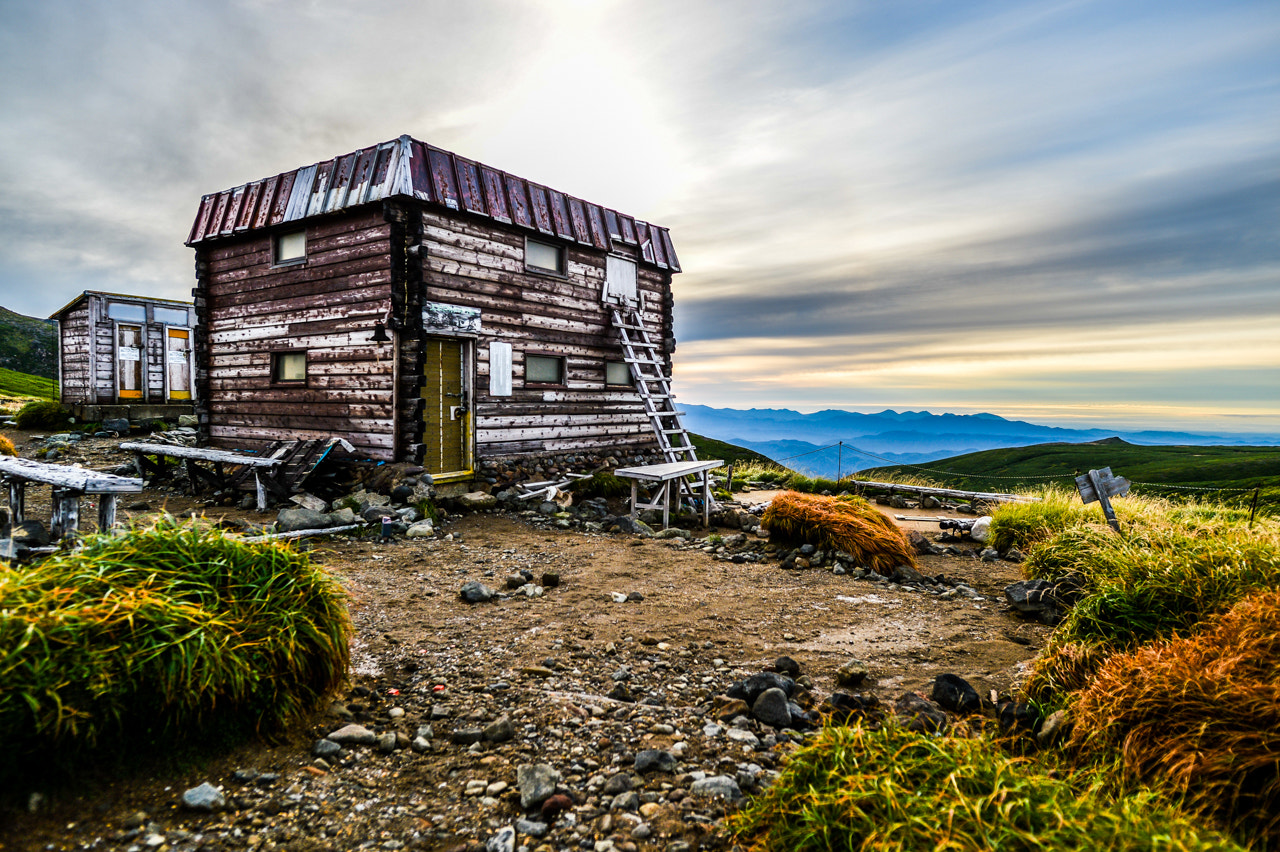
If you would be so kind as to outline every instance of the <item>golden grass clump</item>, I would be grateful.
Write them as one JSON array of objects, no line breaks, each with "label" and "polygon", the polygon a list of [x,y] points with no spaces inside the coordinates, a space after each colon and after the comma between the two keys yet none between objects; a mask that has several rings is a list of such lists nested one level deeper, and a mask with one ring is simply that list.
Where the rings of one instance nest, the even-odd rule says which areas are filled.
[{"label": "golden grass clump", "polygon": [[777,495],[763,514],[762,521],[772,532],[787,540],[804,542],[825,548],[844,551],[869,568],[881,574],[890,575],[898,565],[916,566],[914,552],[905,535],[888,517],[879,512],[864,499],[855,497],[838,498],[804,494],[788,491]]},{"label": "golden grass clump", "polygon": [[1109,760],[1118,753],[1121,772],[1127,781],[1170,788],[1193,810],[1207,814],[1247,835],[1264,838],[1267,848],[1280,849],[1280,590],[1252,594],[1227,612],[1207,621],[1196,635],[1148,645],[1132,652],[1112,656],[1101,668],[1088,689],[1077,694],[1073,712],[1076,723],[1070,744],[1086,759]]},{"label": "golden grass clump", "polygon": [[307,712],[346,678],[350,625],[343,592],[328,574],[311,565],[306,555],[279,543],[245,544],[215,530],[179,525],[169,518],[153,527],[131,529],[120,535],[85,535],[81,549],[59,553],[36,565],[0,572],[0,740],[17,747],[19,759],[53,751],[61,758],[103,742],[140,744],[217,729],[225,731],[270,730]]},{"label": "golden grass clump", "polygon": [[0,435],[0,456],[17,456],[18,454],[17,450],[11,439],[4,435]]}]

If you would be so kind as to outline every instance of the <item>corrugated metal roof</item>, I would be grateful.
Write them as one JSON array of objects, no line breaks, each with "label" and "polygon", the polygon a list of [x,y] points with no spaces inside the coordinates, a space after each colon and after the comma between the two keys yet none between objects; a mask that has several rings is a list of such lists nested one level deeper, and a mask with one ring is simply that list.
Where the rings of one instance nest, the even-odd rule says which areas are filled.
[{"label": "corrugated metal roof", "polygon": [[609,251],[617,241],[637,248],[644,263],[677,272],[681,270],[668,230],[456,155],[403,135],[399,139],[203,197],[186,244],[191,246],[226,237],[330,213],[395,196],[404,196],[594,248]]}]

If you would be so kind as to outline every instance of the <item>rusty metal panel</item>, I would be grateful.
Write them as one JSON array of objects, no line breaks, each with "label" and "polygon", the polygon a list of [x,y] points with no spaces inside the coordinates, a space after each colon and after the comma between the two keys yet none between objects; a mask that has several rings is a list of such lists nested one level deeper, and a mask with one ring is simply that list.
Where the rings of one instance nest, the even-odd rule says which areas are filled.
[{"label": "rusty metal panel", "polygon": [[429,202],[434,200],[434,196],[431,191],[431,186],[426,147],[420,142],[413,140],[410,146],[410,152],[409,171],[414,195],[417,199]]},{"label": "rusty metal panel", "polygon": [[547,188],[550,200],[550,208],[556,232],[560,237],[571,240],[575,239],[570,224],[564,195],[557,191]]},{"label": "rusty metal panel", "polygon": [[608,250],[611,246],[608,233],[605,229],[603,213],[600,207],[586,202],[585,206],[591,233],[591,242],[597,249]]},{"label": "rusty metal panel", "polygon": [[678,272],[682,271],[673,244],[667,231],[664,228],[661,232],[662,238],[665,245],[668,263],[672,270]]},{"label": "rusty metal panel", "polygon": [[305,215],[309,217],[317,215],[324,211],[328,191],[331,179],[335,171],[336,160],[329,160],[318,164],[313,186]]},{"label": "rusty metal panel", "polygon": [[649,231],[651,235],[655,261],[660,268],[667,268],[665,249],[662,237],[662,233],[661,229],[653,225],[649,225]]},{"label": "rusty metal panel", "polygon": [[220,230],[219,235],[223,235],[230,234],[233,230],[245,193],[245,187],[241,186],[231,191],[231,200],[226,213],[225,219]]},{"label": "rusty metal panel", "polygon": [[354,206],[363,203],[367,199],[375,158],[375,151],[370,148],[359,150],[357,161],[353,171],[353,175],[351,187],[348,193],[348,205]]},{"label": "rusty metal panel", "polygon": [[454,159],[459,185],[460,197],[463,209],[469,212],[487,216],[478,170],[476,164],[455,155]]},{"label": "rusty metal panel", "polygon": [[265,227],[269,221],[272,207],[280,181],[280,175],[264,180],[261,198],[258,205],[258,209],[251,228],[257,229]]},{"label": "rusty metal panel", "polygon": [[247,186],[245,196],[235,226],[236,231],[246,230],[251,226],[258,203],[259,203],[263,181],[257,181]]},{"label": "rusty metal panel", "polygon": [[542,187],[529,182],[528,187],[535,225],[539,231],[548,234],[554,234],[551,221],[551,214],[547,199],[546,190]]},{"label": "rusty metal panel", "polygon": [[511,208],[513,222],[523,227],[532,229],[536,227],[533,218],[532,208],[525,191],[525,185],[520,179],[513,176],[507,175],[505,181]]},{"label": "rusty metal panel", "polygon": [[270,225],[276,225],[284,221],[289,201],[296,178],[296,172],[288,172],[280,176],[277,192],[271,207]]},{"label": "rusty metal panel", "polygon": [[348,196],[359,152],[355,152],[341,158],[337,161],[324,207],[324,212],[332,212],[347,207]]},{"label": "rusty metal panel", "polygon": [[480,166],[481,181],[488,215],[498,221],[508,223],[512,221],[509,213],[501,175],[497,171],[484,166]]},{"label": "rusty metal panel", "polygon": [[309,204],[312,186],[320,163],[296,170],[296,175],[289,199],[288,206],[285,211],[284,221],[288,222],[295,221],[304,217]]},{"label": "rusty metal panel", "polygon": [[568,196],[569,218],[575,238],[582,244],[592,244],[586,217],[582,202],[578,199]]},{"label": "rusty metal panel", "polygon": [[450,157],[448,153],[431,147],[428,151],[429,164],[432,182],[432,187],[438,201],[448,207],[455,210],[459,209],[457,182],[454,174]]},{"label": "rusty metal panel", "polygon": [[386,197],[389,183],[392,176],[392,162],[396,153],[394,145],[382,145],[377,147],[367,200],[380,200]]},{"label": "rusty metal panel", "polygon": [[218,194],[218,202],[213,215],[208,224],[206,231],[206,237],[211,237],[216,236],[220,233],[228,205],[231,199],[231,193],[225,191]]},{"label": "rusty metal panel", "polygon": [[638,245],[635,226],[632,219],[626,215],[619,214],[619,223],[621,227],[621,237],[623,241],[631,245]]},{"label": "rusty metal panel", "polygon": [[656,262],[654,257],[653,246],[647,223],[639,220],[635,220],[635,227],[642,258],[651,264]]},{"label": "rusty metal panel", "polygon": [[190,245],[199,241],[203,238],[205,229],[212,211],[215,197],[206,195],[202,199],[200,207],[195,221],[189,234],[186,244]]},{"label": "rusty metal panel", "polygon": [[622,236],[617,213],[611,209],[606,208],[603,210],[608,234],[611,239],[621,240]]}]

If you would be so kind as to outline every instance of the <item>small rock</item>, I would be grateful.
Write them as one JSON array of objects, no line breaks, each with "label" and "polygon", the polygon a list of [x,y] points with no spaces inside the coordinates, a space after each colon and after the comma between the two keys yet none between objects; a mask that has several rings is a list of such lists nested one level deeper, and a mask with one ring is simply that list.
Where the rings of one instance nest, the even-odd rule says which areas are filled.
[{"label": "small rock", "polygon": [[483,739],[488,742],[505,742],[511,740],[515,735],[515,728],[509,716],[504,715],[487,726],[483,730]]},{"label": "small rock", "polygon": [[754,718],[763,723],[779,729],[789,727],[791,723],[791,715],[786,694],[782,689],[776,687],[768,689],[761,693],[752,706],[751,713]]},{"label": "small rock", "polygon": [[634,769],[641,774],[657,771],[664,772],[671,772],[676,768],[678,761],[676,757],[668,751],[657,749],[648,749],[637,752],[634,762]]},{"label": "small rock", "polygon": [[689,790],[696,795],[725,799],[735,802],[745,798],[736,780],[728,775],[717,775],[694,781]]},{"label": "small rock", "polygon": [[463,585],[460,591],[460,598],[467,603],[472,604],[486,602],[492,600],[496,594],[495,590],[477,581],[469,581]]},{"label": "small rock", "polygon": [[1051,747],[1063,740],[1070,732],[1071,724],[1066,710],[1060,709],[1051,714],[1045,719],[1036,735],[1037,742],[1042,747]]},{"label": "small rock", "polygon": [[208,782],[204,782],[196,787],[188,789],[182,794],[182,805],[188,809],[203,812],[213,812],[221,810],[226,806],[226,800],[221,791]]},{"label": "small rock", "polygon": [[358,724],[350,724],[327,735],[328,740],[341,745],[355,744],[362,745],[375,745],[378,741],[378,736],[372,731]]},{"label": "small rock", "polygon": [[484,848],[486,852],[514,852],[515,848],[516,834],[516,829],[512,826],[505,826],[487,840]]},{"label": "small rock", "polygon": [[[560,773],[547,764],[522,764],[517,767],[517,786],[520,793],[522,807],[527,810],[543,803],[553,795],[556,785],[560,780]],[[571,800],[568,806],[573,806]]]},{"label": "small rock", "polygon": [[841,666],[835,673],[837,687],[855,688],[861,685],[869,675],[869,671],[865,663],[857,659],[851,659]]},{"label": "small rock", "polygon": [[945,709],[962,715],[981,712],[982,707],[980,695],[965,679],[953,674],[941,674],[936,677],[931,694],[932,700]]}]

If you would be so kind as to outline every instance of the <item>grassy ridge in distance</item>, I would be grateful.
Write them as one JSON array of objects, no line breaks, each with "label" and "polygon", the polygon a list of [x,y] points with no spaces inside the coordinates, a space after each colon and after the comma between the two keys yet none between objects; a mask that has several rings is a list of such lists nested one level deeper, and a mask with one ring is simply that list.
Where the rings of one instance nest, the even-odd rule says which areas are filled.
[{"label": "grassy ridge in distance", "polygon": [[700,459],[719,459],[724,461],[725,465],[745,463],[753,463],[773,468],[777,464],[759,453],[752,450],[691,433],[689,437]]},{"label": "grassy ridge in distance", "polygon": [[58,399],[58,389],[56,380],[15,371],[0,367],[0,395],[54,399]]},{"label": "grassy ridge in distance", "polygon": [[[1194,446],[1142,446],[1115,439],[1079,444],[1054,443],[990,450],[933,461],[919,467],[889,466],[864,470],[857,475],[861,479],[885,478],[895,473],[925,477],[947,487],[986,491],[1002,491],[1022,487],[1033,487],[1051,482],[1074,491],[1073,478],[1092,469],[1110,467],[1113,473],[1134,482],[1133,491],[1170,497],[1178,494],[1229,500],[1236,503],[1252,501],[1252,489],[1262,486],[1260,505],[1280,506],[1280,447]],[[1222,493],[1216,490],[1240,489],[1251,493]]]}]

